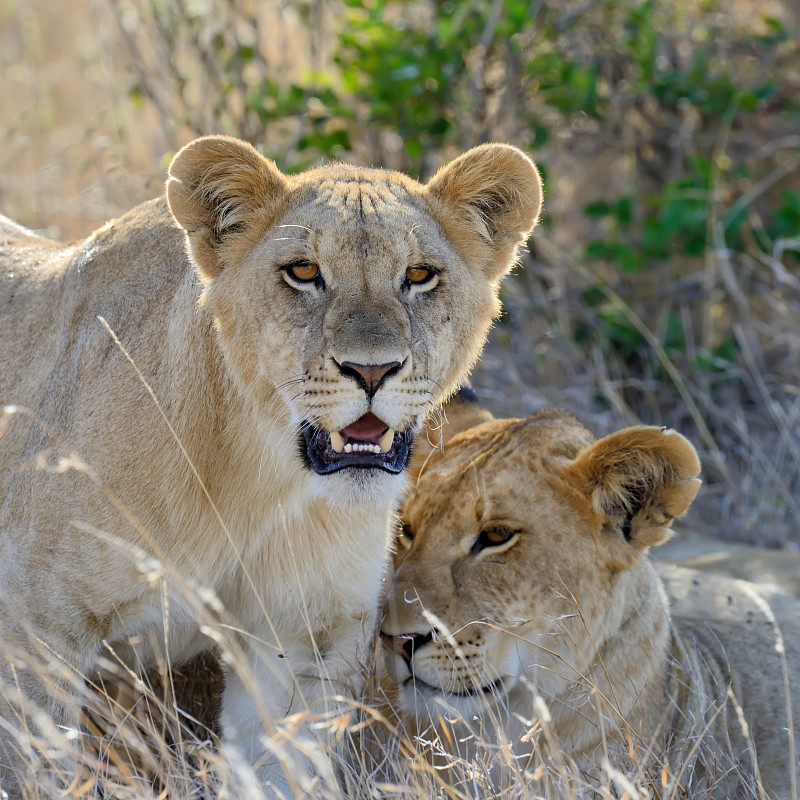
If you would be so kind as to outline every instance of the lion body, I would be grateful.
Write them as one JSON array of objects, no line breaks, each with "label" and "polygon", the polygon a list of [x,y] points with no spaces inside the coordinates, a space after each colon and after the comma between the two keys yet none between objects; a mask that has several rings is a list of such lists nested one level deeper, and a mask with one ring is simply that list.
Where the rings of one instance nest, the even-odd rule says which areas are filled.
[{"label": "lion body", "polygon": [[668,538],[671,521],[687,509],[697,490],[699,465],[692,446],[676,433],[655,428],[631,428],[597,441],[569,415],[548,411],[527,420],[495,420],[464,430],[426,460],[414,491],[400,509],[403,526],[382,626],[389,673],[406,719],[420,731],[446,720],[460,720],[440,741],[462,742],[460,756],[509,763],[500,742],[511,742],[515,769],[562,768],[578,788],[625,776],[666,796],[756,797],[761,786],[771,798],[790,798],[800,750],[790,731],[800,712],[800,602],[745,582],[650,563],[646,552]]},{"label": "lion body", "polygon": [[[39,665],[54,657],[80,675],[90,674],[102,654],[112,651],[148,668],[160,657],[177,663],[210,646],[209,632],[229,662],[222,716],[226,741],[248,765],[258,761],[275,720],[298,711],[323,713],[359,691],[361,664],[369,648],[388,545],[387,522],[393,499],[402,489],[404,449],[430,407],[454,388],[476,358],[497,307],[496,284],[515,260],[517,247],[534,223],[541,197],[536,171],[524,155],[507,146],[484,146],[444,169],[426,187],[395,173],[333,165],[288,178],[247,145],[224,137],[207,137],[185,147],[172,163],[166,198],[145,203],[81,241],[60,246],[6,221],[0,225],[0,401],[4,406],[0,447],[0,614],[3,638]],[[0,661],[5,719],[45,706],[56,722],[67,719],[68,707],[38,674],[8,657]],[[0,736],[0,782],[16,796],[12,738]],[[365,440],[368,454],[345,455],[333,445],[336,431]],[[288,775],[266,768],[258,775],[286,791]],[[407,270],[431,281],[421,286],[404,279]]]}]

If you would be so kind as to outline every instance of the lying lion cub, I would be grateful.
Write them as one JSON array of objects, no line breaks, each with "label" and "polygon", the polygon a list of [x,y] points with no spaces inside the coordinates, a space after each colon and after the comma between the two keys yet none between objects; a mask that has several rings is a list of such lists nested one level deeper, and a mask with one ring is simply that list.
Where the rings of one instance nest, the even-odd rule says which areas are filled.
[{"label": "lying lion cub", "polygon": [[160,659],[177,664],[218,642],[227,666],[222,718],[226,747],[238,775],[255,766],[261,779],[288,797],[291,783],[305,778],[275,731],[276,721],[294,714],[292,740],[307,754],[312,730],[294,724],[309,714],[314,721],[360,691],[362,664],[372,645],[393,500],[401,493],[413,438],[428,410],[454,390],[476,359],[498,308],[497,287],[537,219],[542,198],[539,176],[528,156],[508,145],[482,145],[454,160],[424,185],[395,172],[333,164],[288,177],[244,141],[208,136],[184,146],[170,165],[165,197],[143,204],[79,242],[52,243],[0,218],[0,699],[0,794],[20,795],[20,782],[66,792],[59,759],[71,740],[53,742],[61,723],[76,723],[70,696],[101,659],[123,658],[145,669]]},{"label": "lying lion cub", "polygon": [[[691,444],[677,432],[651,427],[632,427],[597,440],[568,414],[551,410],[526,419],[491,420],[462,432],[427,456],[414,491],[402,506],[394,575],[386,599],[381,633],[399,706],[429,742],[432,724],[444,749],[484,765],[497,778],[499,761],[525,773],[525,780],[544,780],[547,773],[591,786],[604,776],[651,785],[660,796],[730,797],[761,784],[772,798],[792,798],[799,750],[791,724],[800,717],[800,604],[792,598],[766,595],[750,584],[674,569],[664,571],[677,610],[672,615],[663,584],[647,557],[648,549],[667,540],[672,519],[686,512],[699,488],[699,461]],[[500,745],[511,741],[511,759]]]}]

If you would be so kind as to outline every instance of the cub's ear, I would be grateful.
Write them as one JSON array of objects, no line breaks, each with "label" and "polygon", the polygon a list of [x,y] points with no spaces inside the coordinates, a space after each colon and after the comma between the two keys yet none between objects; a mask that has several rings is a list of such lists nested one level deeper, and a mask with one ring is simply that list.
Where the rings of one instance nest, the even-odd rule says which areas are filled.
[{"label": "cub's ear", "polygon": [[287,191],[287,179],[272,162],[266,159],[247,143],[230,137],[208,136],[190,142],[176,154],[169,168],[166,192],[170,209],[178,224],[186,231],[190,256],[203,279],[214,279],[222,269],[237,264],[255,243],[264,227],[253,223],[271,219],[281,207]]},{"label": "cub's ear", "polygon": [[535,165],[523,152],[512,146],[501,144],[487,144],[473,148],[439,170],[427,185],[428,198],[439,221],[470,263],[479,263],[490,281],[497,281],[515,264],[518,246],[524,243],[538,220],[543,198],[541,179]]},{"label": "cub's ear", "polygon": [[669,537],[672,520],[686,512],[694,499],[701,484],[698,478],[700,463],[694,447],[679,433],[661,428],[640,426],[626,429],[608,436],[583,449],[568,468],[581,490],[591,501],[594,513],[602,519],[605,528],[640,550],[665,542]]}]

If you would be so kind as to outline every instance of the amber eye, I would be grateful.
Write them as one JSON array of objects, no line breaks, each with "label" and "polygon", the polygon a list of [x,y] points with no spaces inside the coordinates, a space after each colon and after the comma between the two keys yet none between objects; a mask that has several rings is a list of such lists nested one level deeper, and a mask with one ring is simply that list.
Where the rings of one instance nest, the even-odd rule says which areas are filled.
[{"label": "amber eye", "polygon": [[320,276],[320,271],[318,266],[310,262],[299,262],[286,267],[287,273],[298,282],[304,283],[313,281]]},{"label": "amber eye", "polygon": [[432,267],[421,265],[416,265],[407,268],[405,274],[405,282],[408,284],[420,285],[426,283],[432,279],[438,273]]},{"label": "amber eye", "polygon": [[472,552],[476,553],[488,547],[497,547],[508,543],[517,536],[518,531],[514,531],[507,528],[499,527],[482,530],[472,547]]}]

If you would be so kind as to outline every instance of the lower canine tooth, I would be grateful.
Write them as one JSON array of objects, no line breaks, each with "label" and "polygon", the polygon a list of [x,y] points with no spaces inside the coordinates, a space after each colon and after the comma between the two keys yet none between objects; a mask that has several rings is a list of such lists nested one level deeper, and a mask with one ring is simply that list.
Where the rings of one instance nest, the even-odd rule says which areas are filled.
[{"label": "lower canine tooth", "polygon": [[395,433],[394,429],[389,428],[379,441],[380,452],[387,453],[390,449],[393,443],[394,433]]},{"label": "lower canine tooth", "polygon": [[339,433],[334,431],[335,432],[331,432],[330,437],[332,449],[337,453],[341,453],[344,449],[345,445],[343,438]]}]

